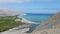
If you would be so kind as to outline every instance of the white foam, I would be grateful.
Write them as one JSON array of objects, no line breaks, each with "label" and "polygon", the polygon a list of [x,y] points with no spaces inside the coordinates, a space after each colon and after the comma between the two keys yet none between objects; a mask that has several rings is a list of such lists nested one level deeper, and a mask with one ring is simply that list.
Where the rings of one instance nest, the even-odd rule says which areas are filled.
[{"label": "white foam", "polygon": [[26,15],[28,14],[23,14]]}]

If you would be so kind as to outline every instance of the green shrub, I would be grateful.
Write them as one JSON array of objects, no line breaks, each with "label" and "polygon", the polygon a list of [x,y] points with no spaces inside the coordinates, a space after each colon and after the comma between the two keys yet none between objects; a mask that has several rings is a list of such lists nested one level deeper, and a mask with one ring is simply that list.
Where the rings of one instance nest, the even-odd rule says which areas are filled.
[{"label": "green shrub", "polygon": [[20,22],[15,22],[15,18],[13,17],[1,17],[0,20],[0,32],[2,32],[6,30],[10,29],[14,27],[16,27],[20,25],[21,25],[25,24]]}]

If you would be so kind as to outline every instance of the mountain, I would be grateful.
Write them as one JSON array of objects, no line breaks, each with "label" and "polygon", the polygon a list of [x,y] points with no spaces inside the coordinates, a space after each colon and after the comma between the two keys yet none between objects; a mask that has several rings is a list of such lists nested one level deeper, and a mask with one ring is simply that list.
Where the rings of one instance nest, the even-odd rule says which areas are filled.
[{"label": "mountain", "polygon": [[0,16],[12,16],[21,15],[22,13],[23,12],[18,12],[6,10],[0,10]]},{"label": "mountain", "polygon": [[58,13],[46,20],[46,21],[42,23],[38,26],[37,26],[33,32],[41,31],[42,30],[49,29],[60,28],[60,12]]}]

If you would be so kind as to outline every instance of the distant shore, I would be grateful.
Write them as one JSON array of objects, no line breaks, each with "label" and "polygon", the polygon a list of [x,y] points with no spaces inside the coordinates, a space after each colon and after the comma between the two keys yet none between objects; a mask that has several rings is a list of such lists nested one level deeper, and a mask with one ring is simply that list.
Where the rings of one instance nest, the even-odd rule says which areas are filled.
[{"label": "distant shore", "polygon": [[33,22],[28,20],[24,18],[22,18],[22,22],[25,23],[34,24],[38,24],[40,23]]}]

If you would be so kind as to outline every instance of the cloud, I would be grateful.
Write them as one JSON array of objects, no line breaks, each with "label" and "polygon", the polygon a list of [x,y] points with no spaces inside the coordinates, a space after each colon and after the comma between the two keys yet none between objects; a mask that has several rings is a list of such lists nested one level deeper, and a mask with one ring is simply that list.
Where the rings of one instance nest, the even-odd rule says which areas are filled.
[{"label": "cloud", "polygon": [[26,2],[30,2],[32,0],[0,0],[0,3],[21,3]]}]

